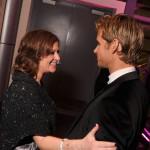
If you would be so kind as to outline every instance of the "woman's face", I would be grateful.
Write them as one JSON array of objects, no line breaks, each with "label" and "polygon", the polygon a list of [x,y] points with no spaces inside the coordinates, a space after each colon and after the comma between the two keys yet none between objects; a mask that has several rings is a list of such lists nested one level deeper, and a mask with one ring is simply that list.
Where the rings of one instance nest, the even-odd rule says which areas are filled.
[{"label": "woman's face", "polygon": [[42,74],[47,73],[49,72],[54,73],[56,70],[57,64],[58,64],[60,60],[59,51],[59,43],[57,42],[56,41],[53,45],[51,54],[50,54],[47,56],[42,57],[39,63],[39,69],[38,74],[44,75]]}]

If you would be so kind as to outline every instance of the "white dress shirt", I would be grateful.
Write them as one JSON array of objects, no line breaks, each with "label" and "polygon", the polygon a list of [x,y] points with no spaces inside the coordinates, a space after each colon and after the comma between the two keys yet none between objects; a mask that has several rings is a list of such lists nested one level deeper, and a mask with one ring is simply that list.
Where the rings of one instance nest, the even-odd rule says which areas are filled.
[{"label": "white dress shirt", "polygon": [[116,71],[109,75],[109,81],[106,83],[109,84],[111,83],[121,76],[128,73],[136,71],[135,67],[126,67],[128,68],[121,69]]}]

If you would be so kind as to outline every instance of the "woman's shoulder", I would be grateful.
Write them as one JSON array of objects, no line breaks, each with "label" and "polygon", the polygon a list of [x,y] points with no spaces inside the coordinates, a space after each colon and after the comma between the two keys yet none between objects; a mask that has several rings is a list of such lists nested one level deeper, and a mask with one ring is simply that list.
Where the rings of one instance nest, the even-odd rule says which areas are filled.
[{"label": "woman's shoulder", "polygon": [[38,83],[35,80],[35,79],[28,74],[20,71],[16,71],[16,73],[15,71],[12,77],[12,82],[9,87],[8,89],[8,93],[12,94],[13,93],[23,94],[25,96],[26,94],[30,94],[31,92],[35,94],[36,93],[37,93],[40,87]]}]

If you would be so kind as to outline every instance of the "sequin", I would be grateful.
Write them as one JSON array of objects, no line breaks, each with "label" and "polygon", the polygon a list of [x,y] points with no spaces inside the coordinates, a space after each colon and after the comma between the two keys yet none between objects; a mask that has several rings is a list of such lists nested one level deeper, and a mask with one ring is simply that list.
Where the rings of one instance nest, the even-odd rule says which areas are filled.
[{"label": "sequin", "polygon": [[10,86],[2,98],[2,108],[0,124],[0,150],[6,150],[10,149],[15,146],[20,142],[20,140],[30,137],[34,135],[49,135],[53,133],[54,132],[55,116],[55,105],[54,101],[50,98],[44,89],[31,77],[28,74],[21,72],[16,71],[13,76],[13,80]]}]

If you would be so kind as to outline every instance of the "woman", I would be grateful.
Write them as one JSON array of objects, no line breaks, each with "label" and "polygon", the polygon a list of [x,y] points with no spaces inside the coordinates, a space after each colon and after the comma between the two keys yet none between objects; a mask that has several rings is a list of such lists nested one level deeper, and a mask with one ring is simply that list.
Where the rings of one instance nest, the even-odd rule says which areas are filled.
[{"label": "woman", "polygon": [[30,149],[37,149],[37,147],[42,150],[79,150],[93,149],[95,150],[99,149],[104,150],[108,148],[114,150],[116,148],[114,143],[106,142],[99,142],[95,140],[94,136],[97,130],[98,130],[98,126],[92,129],[87,136],[82,139],[76,140],[62,139],[52,136],[54,132],[55,124],[55,103],[47,94],[40,82],[44,74],[50,72],[52,73],[56,71],[56,67],[60,60],[59,51],[59,41],[57,37],[53,34],[47,31],[41,30],[37,30],[28,33],[24,36],[21,42],[15,62],[14,67],[13,80],[10,86],[2,98],[1,104],[0,137],[0,150],[8,150],[17,149],[15,150],[25,149],[30,147]]}]

